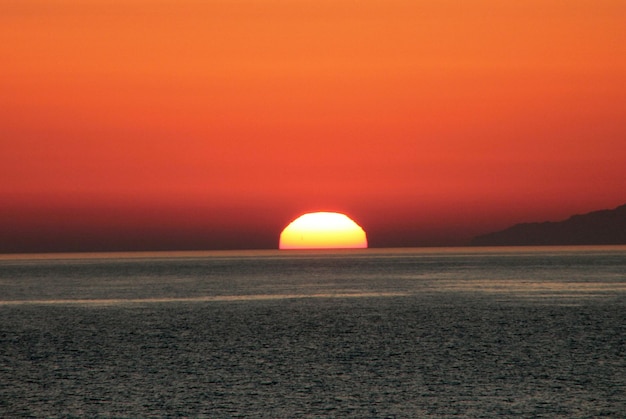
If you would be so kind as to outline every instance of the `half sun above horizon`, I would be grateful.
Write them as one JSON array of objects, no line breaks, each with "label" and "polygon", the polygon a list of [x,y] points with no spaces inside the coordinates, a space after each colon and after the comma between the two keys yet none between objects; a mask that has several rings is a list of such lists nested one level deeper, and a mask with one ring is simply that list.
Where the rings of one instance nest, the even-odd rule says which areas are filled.
[{"label": "half sun above horizon", "polygon": [[343,249],[366,248],[368,247],[366,235],[365,231],[355,222],[344,214],[333,212],[316,212],[302,215],[290,223],[280,234],[279,249]]}]

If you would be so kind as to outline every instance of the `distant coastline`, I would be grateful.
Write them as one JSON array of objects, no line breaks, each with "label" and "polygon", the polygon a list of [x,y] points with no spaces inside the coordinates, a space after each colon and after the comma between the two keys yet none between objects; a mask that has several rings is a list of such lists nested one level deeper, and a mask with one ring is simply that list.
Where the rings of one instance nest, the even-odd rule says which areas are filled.
[{"label": "distant coastline", "polygon": [[574,215],[564,221],[548,222],[520,223],[503,230],[489,233],[475,237],[470,243],[471,246],[527,246],[550,245],[599,245],[626,244],[626,203],[614,209],[599,210],[580,215]]}]

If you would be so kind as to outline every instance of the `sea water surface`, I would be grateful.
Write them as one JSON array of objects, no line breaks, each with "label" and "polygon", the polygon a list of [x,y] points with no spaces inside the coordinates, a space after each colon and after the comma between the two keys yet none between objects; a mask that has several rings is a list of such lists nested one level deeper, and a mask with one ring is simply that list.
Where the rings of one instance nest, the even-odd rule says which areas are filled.
[{"label": "sea water surface", "polygon": [[253,417],[283,418],[304,417],[622,417],[626,416],[626,246],[597,247],[373,249],[353,251],[263,251],[24,255],[0,255],[0,417],[195,417],[218,418]]}]

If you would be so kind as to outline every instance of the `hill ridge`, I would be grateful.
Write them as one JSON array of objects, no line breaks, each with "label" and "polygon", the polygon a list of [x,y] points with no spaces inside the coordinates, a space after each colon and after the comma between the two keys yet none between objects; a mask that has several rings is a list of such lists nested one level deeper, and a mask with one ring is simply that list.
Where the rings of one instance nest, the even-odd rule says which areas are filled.
[{"label": "hill ridge", "polygon": [[577,214],[561,221],[553,221],[522,223],[516,224],[506,229],[477,236],[469,244],[473,246],[505,246],[528,245],[577,245],[626,244],[626,203],[613,209],[602,209],[583,214]]}]

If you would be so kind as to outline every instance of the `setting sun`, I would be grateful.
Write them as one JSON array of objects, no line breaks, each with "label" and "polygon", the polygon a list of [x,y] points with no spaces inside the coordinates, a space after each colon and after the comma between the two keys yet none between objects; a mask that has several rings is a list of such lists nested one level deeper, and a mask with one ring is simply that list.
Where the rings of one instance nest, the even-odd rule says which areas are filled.
[{"label": "setting sun", "polygon": [[344,214],[332,212],[317,212],[302,215],[288,225],[282,232],[280,236],[279,249],[322,249],[345,248],[367,248],[367,240],[365,232],[357,223]]}]

